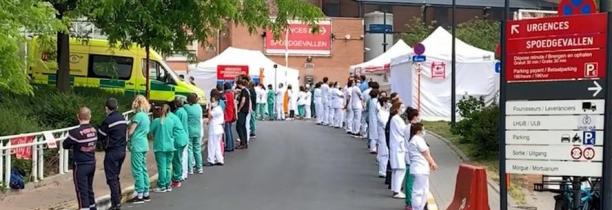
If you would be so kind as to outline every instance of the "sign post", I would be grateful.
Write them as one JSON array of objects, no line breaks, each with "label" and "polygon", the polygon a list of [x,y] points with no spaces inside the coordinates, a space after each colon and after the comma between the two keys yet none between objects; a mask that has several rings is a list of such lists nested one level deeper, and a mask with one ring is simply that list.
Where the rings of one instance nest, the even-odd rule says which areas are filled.
[{"label": "sign post", "polygon": [[[612,91],[607,91],[607,77],[610,71],[608,56],[608,13],[566,16],[514,21],[507,21],[504,25],[503,73],[501,91],[504,93],[500,99],[503,132],[501,144],[503,150],[501,159],[503,163],[499,173],[530,174],[573,177],[573,186],[579,186],[581,177],[603,177],[603,168],[609,161],[604,153],[610,145],[605,142],[609,135],[609,111],[607,99]],[[576,187],[574,195],[573,209],[580,207],[580,187]],[[501,196],[507,196],[505,189]]]}]

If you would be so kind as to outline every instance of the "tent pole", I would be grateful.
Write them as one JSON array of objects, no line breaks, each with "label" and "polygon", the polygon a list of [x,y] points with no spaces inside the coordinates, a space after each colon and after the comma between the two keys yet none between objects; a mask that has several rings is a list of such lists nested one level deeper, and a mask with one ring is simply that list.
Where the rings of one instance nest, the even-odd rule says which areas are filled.
[{"label": "tent pole", "polygon": [[452,10],[451,15],[452,13],[451,21],[452,27],[451,25],[452,33],[452,39],[451,72],[451,125],[453,128],[456,124],[456,48],[455,38],[456,36],[456,21],[455,14],[456,4],[456,0],[452,0]]}]

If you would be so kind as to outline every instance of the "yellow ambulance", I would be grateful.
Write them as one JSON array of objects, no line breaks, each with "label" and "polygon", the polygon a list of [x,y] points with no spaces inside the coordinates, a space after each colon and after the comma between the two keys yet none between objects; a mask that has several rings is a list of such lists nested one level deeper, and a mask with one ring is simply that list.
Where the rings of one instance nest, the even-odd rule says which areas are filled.
[{"label": "yellow ambulance", "polygon": [[[145,69],[146,57],[144,49],[136,45],[124,50],[118,47],[111,47],[107,40],[91,39],[86,41],[70,39],[70,78],[72,86],[83,87],[95,87],[131,95],[144,94],[146,89]],[[149,67],[150,89],[150,100],[156,102],[166,102],[171,101],[178,95],[187,96],[192,93],[199,95],[201,105],[206,102],[204,91],[199,88],[180,79],[178,75],[169,68],[158,53],[151,50]],[[30,53],[40,57],[43,61],[31,65],[29,69],[33,83],[55,85],[57,65],[54,58],[47,57],[52,53],[40,51],[36,41],[30,41]]]}]

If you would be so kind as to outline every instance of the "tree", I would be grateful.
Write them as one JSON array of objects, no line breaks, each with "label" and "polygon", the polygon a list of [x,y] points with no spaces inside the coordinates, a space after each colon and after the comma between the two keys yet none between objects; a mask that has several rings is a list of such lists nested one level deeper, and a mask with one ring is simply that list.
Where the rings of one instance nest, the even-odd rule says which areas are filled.
[{"label": "tree", "polygon": [[500,39],[500,26],[498,22],[489,20],[479,17],[475,17],[475,18],[463,23],[458,25],[456,33],[458,39],[459,39],[476,47],[486,50],[491,51],[495,51]]},{"label": "tree", "polygon": [[[301,0],[275,0],[275,13],[272,12],[267,0],[173,0],[90,0],[94,6],[90,18],[108,37],[111,44],[119,43],[124,49],[136,43],[146,50],[146,69],[149,69],[149,50],[153,49],[163,54],[167,54],[176,51],[187,52],[186,45],[197,39],[204,42],[218,30],[224,28],[227,23],[242,24],[248,27],[249,31],[253,32],[261,28],[271,28],[276,37],[286,27],[289,19],[298,19],[314,25],[318,17],[322,16],[320,9]],[[147,82],[147,97],[149,94],[149,71],[145,71]],[[271,15],[276,15],[275,19],[271,19]]]},{"label": "tree", "polygon": [[421,18],[417,17],[412,17],[406,25],[408,29],[408,33],[403,33],[402,36],[403,39],[408,45],[413,46],[418,43],[422,41],[426,38],[432,33],[434,29],[433,25],[425,23]]},{"label": "tree", "polygon": [[0,27],[0,58],[0,89],[14,93],[21,94],[32,94],[32,89],[27,76],[26,63],[27,59],[24,52],[20,52],[20,47],[26,45],[26,32],[40,36],[46,36],[54,33],[59,30],[62,31],[66,28],[58,21],[54,17],[55,12],[53,8],[50,4],[36,0],[2,0],[0,3],[0,20],[2,20]]},{"label": "tree", "polygon": [[[69,57],[69,40],[70,36],[68,31],[58,31],[56,35],[57,57],[57,67],[58,65],[57,73],[56,88],[61,92],[67,92],[70,90]],[[78,0],[47,0],[52,4],[56,11],[56,18],[60,21],[67,23],[71,14],[75,10],[77,6]]]}]

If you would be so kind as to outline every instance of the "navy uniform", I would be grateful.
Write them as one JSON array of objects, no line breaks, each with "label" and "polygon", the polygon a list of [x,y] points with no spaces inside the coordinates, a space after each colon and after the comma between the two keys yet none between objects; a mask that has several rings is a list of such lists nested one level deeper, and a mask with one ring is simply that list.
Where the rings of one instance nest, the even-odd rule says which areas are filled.
[{"label": "navy uniform", "polygon": [[107,115],[107,116],[99,128],[100,141],[103,145],[105,152],[104,167],[107,183],[109,186],[111,193],[111,203],[113,207],[118,207],[121,203],[121,190],[119,176],[126,154],[126,146],[127,142],[126,139],[128,124],[128,122],[120,112],[113,111]]},{"label": "navy uniform", "polygon": [[93,191],[93,181],[95,169],[95,153],[97,136],[96,129],[89,124],[81,124],[79,127],[69,131],[69,136],[63,143],[63,149],[71,149],[73,152],[73,177],[79,208],[80,209],[96,209],[95,204],[95,199]]}]

